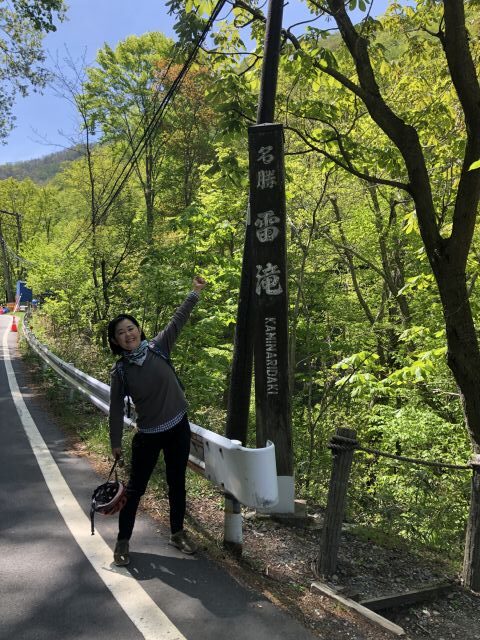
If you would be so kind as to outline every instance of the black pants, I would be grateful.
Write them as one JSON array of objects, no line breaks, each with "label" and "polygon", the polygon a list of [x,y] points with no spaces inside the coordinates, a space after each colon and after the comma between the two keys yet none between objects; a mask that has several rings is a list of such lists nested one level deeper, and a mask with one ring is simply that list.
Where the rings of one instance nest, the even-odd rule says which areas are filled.
[{"label": "black pants", "polygon": [[185,478],[190,446],[190,428],[188,419],[186,414],[179,423],[167,431],[153,434],[148,434],[137,432],[132,441],[131,471],[127,489],[127,501],[119,516],[118,540],[130,540],[133,531],[137,509],[141,498],[145,491],[158,459],[161,450],[163,450],[166,470],[166,477],[170,510],[170,523],[171,533],[175,533],[183,528],[183,524],[186,506]]}]

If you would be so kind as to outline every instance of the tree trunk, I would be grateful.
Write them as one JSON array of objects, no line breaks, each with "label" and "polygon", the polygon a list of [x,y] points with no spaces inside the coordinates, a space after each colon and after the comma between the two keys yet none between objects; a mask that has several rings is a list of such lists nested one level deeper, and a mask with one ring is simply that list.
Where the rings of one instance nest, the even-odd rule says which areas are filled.
[{"label": "tree trunk", "polygon": [[374,221],[378,236],[378,241],[383,270],[385,277],[385,281],[391,294],[392,302],[398,309],[403,327],[409,326],[410,312],[407,300],[404,295],[399,294],[400,289],[404,286],[404,267],[401,258],[401,252],[399,244],[399,239],[396,234],[392,234],[393,249],[394,259],[391,258],[388,250],[387,243],[390,227],[396,217],[395,210],[396,202],[390,202],[390,215],[389,224],[385,225],[383,218],[377,193],[378,187],[374,185],[369,185],[369,192],[373,206]]},{"label": "tree trunk", "polygon": [[445,322],[448,348],[447,361],[459,387],[466,424],[475,452],[480,454],[480,351],[471,310],[466,282],[465,273],[454,273],[449,264],[436,265],[436,278],[439,288]]},{"label": "tree trunk", "polygon": [[[355,63],[360,86],[355,89],[367,108],[371,117],[397,147],[403,156],[409,179],[408,191],[415,201],[417,217],[422,238],[440,293],[446,328],[448,352],[448,364],[460,389],[466,424],[476,454],[480,452],[480,353],[466,285],[466,265],[475,226],[480,194],[480,171],[469,171],[470,165],[480,157],[480,88],[466,24],[465,3],[461,0],[443,0],[443,14],[436,35],[441,43],[454,87],[465,119],[465,151],[453,209],[451,236],[447,240],[440,235],[430,179],[417,130],[392,111],[382,96],[369,55],[368,41],[353,25],[348,15],[343,0],[327,0],[327,4],[336,21],[343,39]],[[480,511],[478,487],[474,485],[469,520],[469,530],[465,554],[464,575],[466,586],[474,589],[480,585]]]},{"label": "tree trunk", "polygon": [[476,592],[480,592],[480,554],[478,551],[480,547],[480,457],[476,456],[472,461],[473,473],[471,487],[471,497],[469,517],[467,525],[463,571],[463,577],[464,585]]},{"label": "tree trunk", "polygon": [[[441,296],[447,334],[448,354],[448,364],[458,385],[466,424],[474,451],[480,454],[480,352],[469,300],[465,277],[464,273],[454,273],[447,259],[440,265],[436,265],[436,278]],[[473,468],[472,489],[465,544],[463,578],[465,586],[475,591],[480,591],[480,468],[477,454]]]},{"label": "tree trunk", "polygon": [[0,220],[0,242],[1,248],[2,264],[4,276],[5,293],[6,293],[8,303],[14,301],[14,295],[11,277],[6,246],[2,231],[2,226]]}]

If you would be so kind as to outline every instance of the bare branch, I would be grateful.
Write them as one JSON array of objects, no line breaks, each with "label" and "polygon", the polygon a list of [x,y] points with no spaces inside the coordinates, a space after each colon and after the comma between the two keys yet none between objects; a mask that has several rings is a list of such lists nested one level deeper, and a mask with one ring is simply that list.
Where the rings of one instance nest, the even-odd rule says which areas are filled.
[{"label": "bare branch", "polygon": [[373,176],[361,171],[344,161],[314,144],[301,131],[294,127],[290,126],[286,127],[286,129],[290,130],[300,137],[305,144],[307,144],[310,149],[317,152],[332,161],[340,167],[352,174],[372,184],[380,184],[403,190],[410,193],[410,186],[409,184]]}]

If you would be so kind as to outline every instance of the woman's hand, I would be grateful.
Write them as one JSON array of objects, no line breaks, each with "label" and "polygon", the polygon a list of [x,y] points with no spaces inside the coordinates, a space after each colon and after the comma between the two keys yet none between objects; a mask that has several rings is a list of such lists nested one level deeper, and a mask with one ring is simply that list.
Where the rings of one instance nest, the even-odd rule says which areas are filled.
[{"label": "woman's hand", "polygon": [[193,279],[193,284],[192,282],[193,290],[197,293],[198,293],[206,286],[206,282],[205,279],[199,276],[195,276]]},{"label": "woman's hand", "polygon": [[117,460],[121,458],[122,456],[122,448],[120,447],[112,447],[112,454],[114,458],[114,460]]}]

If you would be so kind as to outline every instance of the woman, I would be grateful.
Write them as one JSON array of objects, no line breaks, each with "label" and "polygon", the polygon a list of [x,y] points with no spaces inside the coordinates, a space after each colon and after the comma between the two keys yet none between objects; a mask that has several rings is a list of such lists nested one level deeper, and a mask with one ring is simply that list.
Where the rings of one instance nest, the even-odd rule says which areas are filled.
[{"label": "woman", "polygon": [[124,399],[128,395],[135,404],[137,431],[133,438],[130,476],[127,488],[127,501],[119,516],[119,530],[114,555],[114,563],[120,567],[129,564],[129,544],[140,499],[144,493],[161,451],[164,455],[170,512],[170,543],[185,553],[190,554],[196,550],[183,528],[186,503],[185,478],[190,446],[190,432],[185,395],[169,360],[169,354],[181,330],[198,300],[200,292],[206,285],[204,278],[194,277],[193,289],[175,313],[171,321],[152,341],[148,342],[136,319],[128,314],[120,314],[108,324],[108,341],[113,353],[122,356],[112,369],[111,376],[109,425],[112,454],[116,460],[122,456],[121,442],[123,433]]}]

